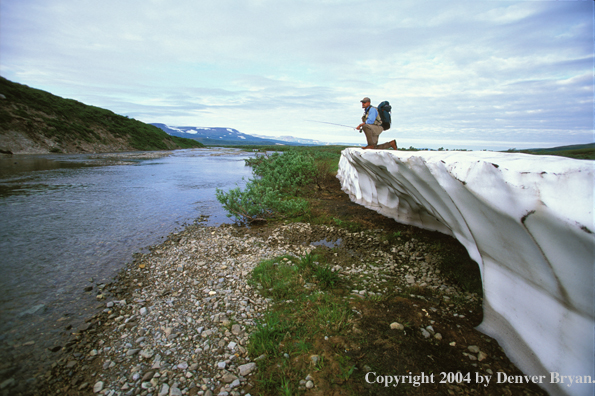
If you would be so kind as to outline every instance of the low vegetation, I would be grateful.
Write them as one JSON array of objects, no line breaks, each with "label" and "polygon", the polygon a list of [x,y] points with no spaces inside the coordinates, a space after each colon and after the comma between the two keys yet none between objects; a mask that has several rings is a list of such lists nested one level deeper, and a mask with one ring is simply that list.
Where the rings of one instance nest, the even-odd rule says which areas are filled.
[{"label": "low vegetation", "polygon": [[539,149],[517,150],[513,149],[507,150],[510,152],[518,152],[527,154],[540,155],[548,155],[561,156],[570,158],[579,159],[595,160],[595,142],[590,144],[576,145],[569,146],[565,146],[550,148]]},{"label": "low vegetation", "polygon": [[246,164],[252,167],[255,178],[249,180],[244,189],[236,188],[226,192],[218,189],[216,193],[217,198],[228,212],[230,217],[234,217],[240,222],[251,223],[276,219],[301,218],[310,216],[309,205],[305,196],[307,191],[313,188],[321,189],[324,182],[333,176],[337,169],[338,159],[340,152],[339,148],[318,149],[303,147],[289,149],[284,153],[275,152],[271,154],[266,152],[253,158],[246,160]]}]

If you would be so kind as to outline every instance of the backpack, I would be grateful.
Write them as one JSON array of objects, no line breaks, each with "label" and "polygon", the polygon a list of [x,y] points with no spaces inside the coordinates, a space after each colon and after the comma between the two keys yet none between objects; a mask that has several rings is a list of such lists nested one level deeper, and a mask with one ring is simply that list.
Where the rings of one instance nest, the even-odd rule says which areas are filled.
[{"label": "backpack", "polygon": [[390,129],[391,123],[391,107],[388,101],[383,101],[377,107],[382,123],[383,130],[387,130]]}]

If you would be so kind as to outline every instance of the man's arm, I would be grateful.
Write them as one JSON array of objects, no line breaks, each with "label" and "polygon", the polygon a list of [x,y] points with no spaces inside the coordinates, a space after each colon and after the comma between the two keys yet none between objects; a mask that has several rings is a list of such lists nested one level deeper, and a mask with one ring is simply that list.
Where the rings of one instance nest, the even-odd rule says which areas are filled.
[{"label": "man's arm", "polygon": [[361,128],[366,124],[374,124],[375,121],[378,115],[378,114],[377,110],[373,107],[370,107],[368,111],[368,116],[365,123],[361,123],[355,128],[361,132]]}]

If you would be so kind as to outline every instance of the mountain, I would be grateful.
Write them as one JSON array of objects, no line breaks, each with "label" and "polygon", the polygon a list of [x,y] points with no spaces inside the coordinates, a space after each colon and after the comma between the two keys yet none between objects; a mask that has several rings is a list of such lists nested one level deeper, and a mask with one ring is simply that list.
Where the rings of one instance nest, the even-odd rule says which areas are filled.
[{"label": "mountain", "polygon": [[173,136],[194,139],[206,145],[320,145],[325,144],[320,142],[308,139],[301,139],[287,136],[275,138],[259,135],[249,135],[232,128],[211,127],[170,126],[160,123],[153,123],[152,125],[157,127],[169,134]]},{"label": "mountain", "polygon": [[312,139],[298,138],[291,136],[287,136],[269,137],[261,135],[254,135],[252,136],[263,138],[273,139],[284,142],[288,143],[295,143],[305,145],[330,145],[330,143],[328,143]]},{"label": "mountain", "polygon": [[204,146],[197,141],[168,135],[158,128],[95,106],[90,106],[71,99],[65,99],[47,92],[16,83],[0,77],[0,153],[11,154],[73,153],[94,152],[106,152],[144,150],[166,150]]}]

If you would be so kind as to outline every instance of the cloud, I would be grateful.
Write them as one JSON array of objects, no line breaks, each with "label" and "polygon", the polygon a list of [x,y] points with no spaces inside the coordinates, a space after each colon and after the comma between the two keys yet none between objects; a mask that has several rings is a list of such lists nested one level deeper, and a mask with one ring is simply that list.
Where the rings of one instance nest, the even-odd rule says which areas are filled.
[{"label": "cloud", "polygon": [[[495,147],[500,139],[530,143],[541,134],[543,142],[585,143],[593,140],[593,3],[588,1],[565,2],[525,1],[442,2],[409,0],[396,2],[314,1],[224,1],[212,2],[140,0],[95,2],[68,0],[40,1],[4,0],[0,4],[0,74],[6,78],[150,122],[165,122],[172,125],[224,126],[250,133],[298,136],[344,142],[350,131],[302,121],[307,118],[349,125],[359,123],[361,97],[370,96],[375,103],[388,99],[393,105],[395,124],[387,136],[408,139],[442,140],[448,135],[458,140],[484,143],[489,135]],[[363,140],[360,134],[354,134],[353,141]]]}]

